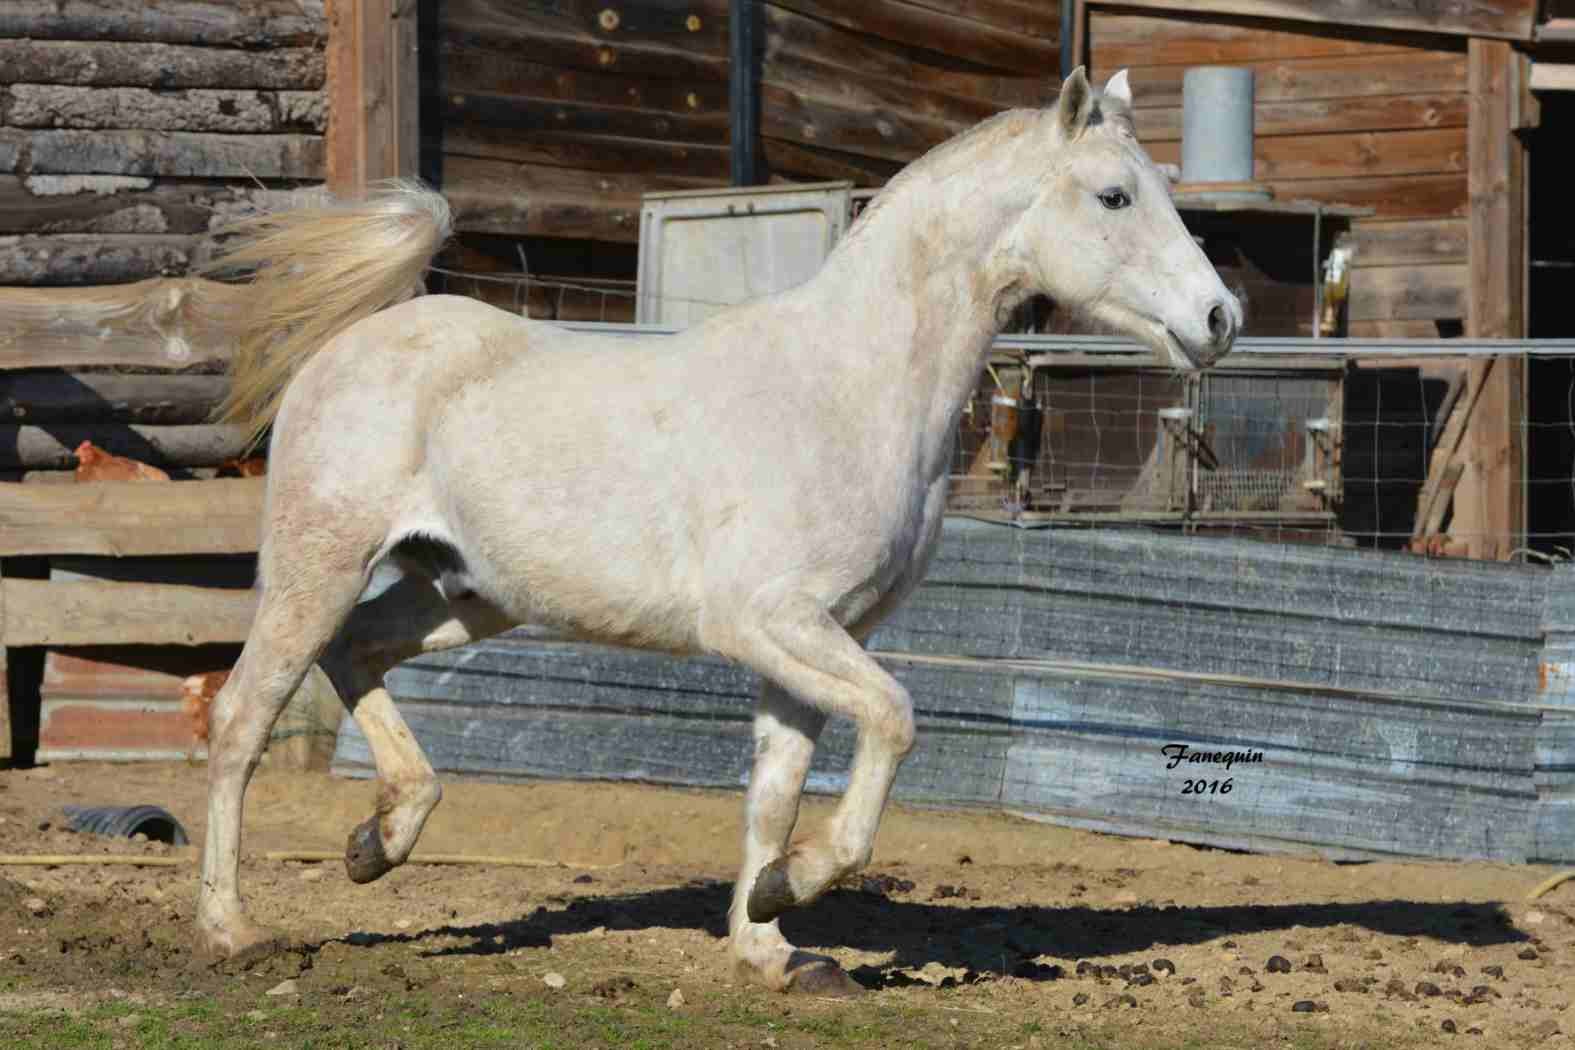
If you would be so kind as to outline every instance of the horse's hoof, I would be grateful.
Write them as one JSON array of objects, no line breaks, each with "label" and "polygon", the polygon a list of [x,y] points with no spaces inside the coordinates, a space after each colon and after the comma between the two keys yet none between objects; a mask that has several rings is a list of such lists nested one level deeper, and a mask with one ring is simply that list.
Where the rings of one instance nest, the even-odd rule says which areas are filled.
[{"label": "horse's hoof", "polygon": [[196,960],[211,967],[220,967],[231,972],[248,970],[289,948],[289,939],[279,932],[248,922],[226,931],[204,930],[198,936]]},{"label": "horse's hoof", "polygon": [[831,998],[852,998],[863,994],[866,989],[855,981],[835,962],[829,960],[805,965],[794,971],[786,991],[792,994]]},{"label": "horse's hoof", "polygon": [[797,904],[787,876],[788,858],[784,856],[772,861],[763,867],[755,879],[747,901],[747,916],[752,923],[768,923]]},{"label": "horse's hoof", "polygon": [[353,883],[362,884],[374,881],[397,866],[389,861],[384,851],[378,818],[374,816],[356,827],[349,835],[345,855],[345,864],[348,877]]}]

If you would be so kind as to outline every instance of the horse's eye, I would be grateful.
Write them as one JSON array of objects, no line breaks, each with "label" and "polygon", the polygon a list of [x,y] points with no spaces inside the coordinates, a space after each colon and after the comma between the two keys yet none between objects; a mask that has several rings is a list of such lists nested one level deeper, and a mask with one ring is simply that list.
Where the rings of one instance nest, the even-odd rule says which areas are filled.
[{"label": "horse's eye", "polygon": [[1112,188],[1098,193],[1098,199],[1105,208],[1111,210],[1118,210],[1129,206],[1132,202],[1130,197],[1124,190],[1117,188]]}]

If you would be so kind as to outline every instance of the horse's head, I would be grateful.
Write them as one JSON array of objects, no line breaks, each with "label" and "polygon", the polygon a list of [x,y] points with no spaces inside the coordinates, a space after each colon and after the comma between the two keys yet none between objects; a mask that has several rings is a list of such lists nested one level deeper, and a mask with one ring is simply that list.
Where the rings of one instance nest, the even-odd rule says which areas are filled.
[{"label": "horse's head", "polygon": [[1184,369],[1207,367],[1229,351],[1243,320],[1240,302],[1228,290],[1179,217],[1170,197],[1168,182],[1137,142],[1132,121],[1130,91],[1125,70],[1112,77],[1101,92],[1092,89],[1080,67],[1064,83],[1058,103],[1043,114],[1043,134],[1053,137],[1053,168],[1038,184],[1035,199],[1019,222],[1011,243],[1028,283],[1070,308],[1133,337]]}]

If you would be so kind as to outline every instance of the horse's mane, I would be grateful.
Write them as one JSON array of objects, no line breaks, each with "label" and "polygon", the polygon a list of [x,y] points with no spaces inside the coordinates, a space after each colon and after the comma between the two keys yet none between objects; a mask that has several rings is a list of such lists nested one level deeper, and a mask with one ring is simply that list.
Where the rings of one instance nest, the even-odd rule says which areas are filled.
[{"label": "horse's mane", "polygon": [[1043,115],[1043,111],[1034,109],[1011,109],[995,114],[969,129],[934,146],[891,178],[880,192],[869,201],[852,227],[841,239],[833,250],[834,255],[860,236],[880,210],[894,198],[902,195],[909,185],[917,181],[931,181],[945,178],[967,165],[978,151],[1022,134]]}]

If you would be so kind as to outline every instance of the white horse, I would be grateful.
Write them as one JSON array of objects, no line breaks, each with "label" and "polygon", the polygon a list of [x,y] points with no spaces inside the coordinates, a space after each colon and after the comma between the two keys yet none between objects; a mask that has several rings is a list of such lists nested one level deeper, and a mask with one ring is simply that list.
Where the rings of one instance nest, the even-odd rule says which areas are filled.
[{"label": "white horse", "polygon": [[[861,646],[874,627],[921,579],[941,527],[956,427],[997,329],[1025,298],[1040,292],[1139,339],[1180,369],[1204,368],[1231,348],[1242,312],[1178,217],[1163,177],[1135,140],[1125,72],[1095,92],[1079,68],[1050,109],[1006,112],[930,152],[891,181],[807,284],[721,313],[679,335],[636,345],[530,321],[464,297],[407,297],[450,230],[441,196],[403,185],[364,201],[259,217],[229,262],[257,270],[245,344],[237,355],[230,415],[273,432],[255,622],[237,667],[213,705],[209,814],[197,921],[203,947],[223,958],[270,949],[275,937],[247,917],[237,888],[243,795],[278,713],[315,660],[321,665],[370,742],[380,779],[376,813],[351,834],[345,858],[350,879],[370,882],[406,860],[442,791],[381,681],[390,667],[413,655],[459,646],[519,624],[541,625],[566,637],[729,658],[761,674],[740,873],[730,914],[730,953],[750,978],[774,989],[841,995],[857,988],[833,961],[793,949],[775,920],[868,862],[888,791],[915,738],[910,696]],[[859,740],[847,789],[826,826],[790,845],[812,749],[828,713],[854,720]],[[399,581],[367,600],[378,567]]]}]

